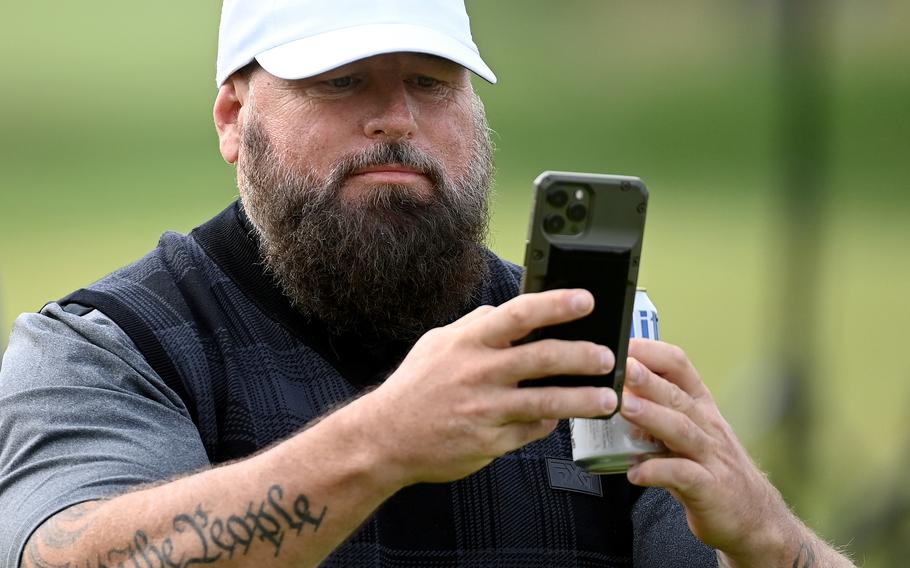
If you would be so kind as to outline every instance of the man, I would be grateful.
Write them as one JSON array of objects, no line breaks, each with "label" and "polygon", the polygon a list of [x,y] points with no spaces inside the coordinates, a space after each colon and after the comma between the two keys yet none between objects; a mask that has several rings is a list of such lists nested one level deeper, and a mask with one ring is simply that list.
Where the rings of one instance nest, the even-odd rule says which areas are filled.
[{"label": "man", "polygon": [[469,70],[495,82],[473,43],[461,0],[411,0],[334,3],[326,0],[227,1],[223,11],[214,117],[223,157],[237,166],[240,201],[187,236],[166,233],[157,249],[136,263],[17,322],[0,378],[0,430],[10,433],[0,453],[0,540],[6,566],[91,566],[182,567],[200,564],[251,566],[680,566],[851,566],[796,519],[736,440],[694,368],[678,348],[657,342],[634,342],[622,414],[666,443],[675,456],[642,463],[625,476],[604,477],[600,495],[574,493],[547,481],[547,463],[571,456],[565,418],[600,416],[616,409],[615,392],[596,388],[516,388],[520,380],[563,374],[602,374],[614,365],[613,353],[598,345],[550,340],[512,346],[533,329],[585,316],[594,306],[590,293],[575,289],[516,296],[520,271],[482,248],[492,159],[483,109],[471,87]]}]

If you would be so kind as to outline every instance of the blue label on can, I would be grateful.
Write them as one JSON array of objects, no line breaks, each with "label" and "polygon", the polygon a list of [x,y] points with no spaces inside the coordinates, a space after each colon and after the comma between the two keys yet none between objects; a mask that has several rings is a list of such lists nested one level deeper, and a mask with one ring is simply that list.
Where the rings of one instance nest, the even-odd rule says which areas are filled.
[{"label": "blue label on can", "polygon": [[656,340],[660,340],[659,327],[659,320],[656,312],[649,310],[635,310],[633,313],[633,320],[631,328],[630,337],[635,338],[651,339]]},{"label": "blue label on can", "polygon": [[632,321],[630,337],[655,340],[660,340],[659,321],[658,314],[656,308],[648,296],[645,290],[639,289],[635,293],[634,304],[632,314]]}]

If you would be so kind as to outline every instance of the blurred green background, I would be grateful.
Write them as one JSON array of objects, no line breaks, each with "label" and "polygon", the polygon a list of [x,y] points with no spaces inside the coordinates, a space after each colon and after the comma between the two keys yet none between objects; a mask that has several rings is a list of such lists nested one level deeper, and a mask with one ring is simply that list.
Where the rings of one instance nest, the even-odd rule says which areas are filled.
[{"label": "blurred green background", "polygon": [[[650,186],[651,202],[641,276],[661,314],[663,337],[686,348],[741,437],[807,523],[845,546],[869,567],[901,565],[910,552],[910,484],[903,482],[910,465],[910,366],[904,334],[910,317],[910,190],[910,3],[894,0],[806,0],[814,11],[796,23],[785,0],[654,2],[509,0],[469,2],[475,38],[501,82],[495,87],[476,81],[496,134],[498,170],[491,247],[520,263],[533,177],[546,168],[639,175]],[[34,0],[4,5],[0,19],[0,193],[0,345],[17,315],[83,286],[148,251],[163,230],[187,231],[216,213],[236,196],[232,169],[221,161],[211,120],[219,3],[164,0],[153,2]]]}]

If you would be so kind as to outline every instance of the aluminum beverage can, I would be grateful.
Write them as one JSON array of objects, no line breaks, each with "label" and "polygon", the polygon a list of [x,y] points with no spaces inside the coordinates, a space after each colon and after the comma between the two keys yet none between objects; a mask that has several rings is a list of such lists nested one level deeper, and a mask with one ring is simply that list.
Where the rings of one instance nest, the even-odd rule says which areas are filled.
[{"label": "aluminum beverage can", "polygon": [[[627,471],[631,466],[652,457],[669,454],[664,444],[639,428],[625,420],[619,413],[608,419],[590,419],[576,418],[570,420],[571,437],[574,462],[590,473],[597,474],[619,473]],[[660,338],[658,313],[645,288],[638,288],[635,297],[630,337],[656,340]]]}]

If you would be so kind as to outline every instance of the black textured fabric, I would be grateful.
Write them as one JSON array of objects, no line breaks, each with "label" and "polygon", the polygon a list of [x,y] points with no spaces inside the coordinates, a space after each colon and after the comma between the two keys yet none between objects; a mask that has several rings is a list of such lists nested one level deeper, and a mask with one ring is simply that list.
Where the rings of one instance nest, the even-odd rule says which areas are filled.
[{"label": "black textured fabric", "polygon": [[[331,408],[355,396],[363,388],[382,380],[402,360],[410,345],[351,337],[332,337],[316,322],[308,321],[295,312],[261,267],[257,244],[237,202],[188,236],[165,233],[157,249],[137,262],[60,301],[99,308],[121,326],[190,408],[212,464],[242,457],[290,435]],[[355,534],[326,560],[325,566],[439,567],[460,566],[543,567],[562,566],[609,567],[632,566],[632,509],[642,492],[620,476],[603,476],[603,497],[550,488],[545,458],[572,459],[567,423],[562,423],[551,436],[495,460],[489,467],[455,483],[408,486],[382,505]],[[498,305],[517,294],[521,270],[489,253],[489,278],[466,312],[481,304]]]}]

